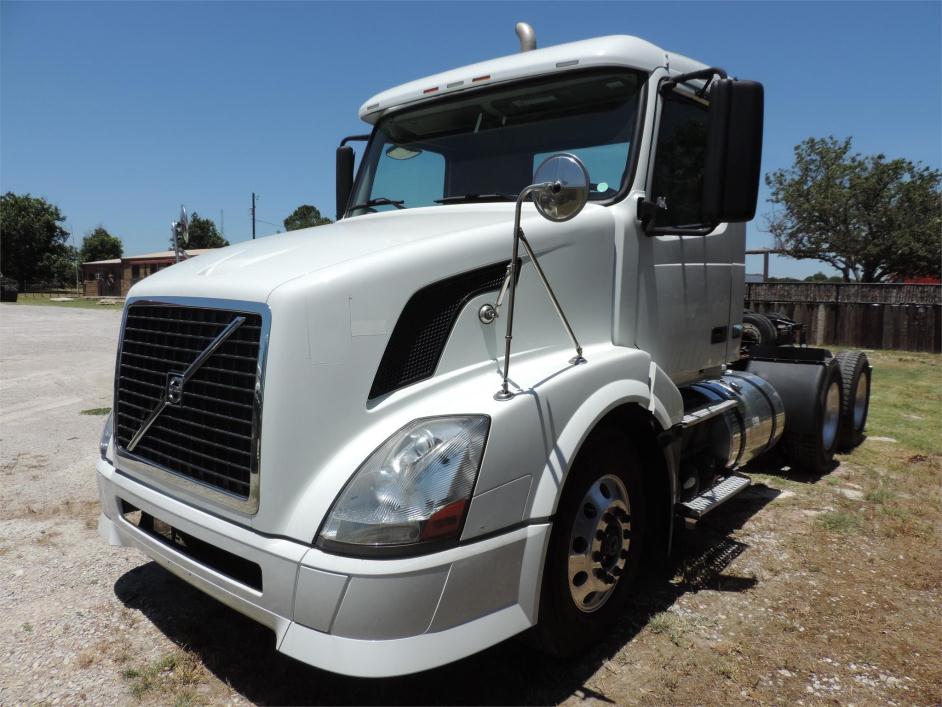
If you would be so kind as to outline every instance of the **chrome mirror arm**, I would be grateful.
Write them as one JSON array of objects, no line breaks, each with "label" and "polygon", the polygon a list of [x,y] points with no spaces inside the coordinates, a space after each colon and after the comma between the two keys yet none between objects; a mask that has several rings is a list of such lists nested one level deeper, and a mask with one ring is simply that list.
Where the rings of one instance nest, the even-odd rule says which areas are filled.
[{"label": "chrome mirror arm", "polygon": [[520,226],[522,204],[531,193],[544,189],[558,190],[559,182],[546,182],[527,186],[518,196],[515,207],[514,228],[514,237],[511,262],[508,267],[508,273],[497,299],[497,303],[493,310],[493,319],[497,316],[505,291],[509,291],[507,318],[505,333],[505,347],[501,389],[493,396],[497,401],[505,401],[510,399],[514,396],[509,390],[509,363],[513,334],[513,322],[515,303],[515,295],[520,242],[522,242],[529,257],[576,351],[576,356],[569,361],[573,364],[585,363],[581,347],[541,267]]},{"label": "chrome mirror arm", "polygon": [[501,388],[494,396],[495,400],[503,401],[511,399],[513,395],[508,389],[509,361],[513,331],[513,323],[519,249],[521,231],[520,226],[522,203],[531,193],[545,185],[530,185],[522,190],[518,196],[515,206],[514,225],[514,235],[511,261],[509,266],[510,270],[510,275],[507,320],[505,331],[505,346]]}]

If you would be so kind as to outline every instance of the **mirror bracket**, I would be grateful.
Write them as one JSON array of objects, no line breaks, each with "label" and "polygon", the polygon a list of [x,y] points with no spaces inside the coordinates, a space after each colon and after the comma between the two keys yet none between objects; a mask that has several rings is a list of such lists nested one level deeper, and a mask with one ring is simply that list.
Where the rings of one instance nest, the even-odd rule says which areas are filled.
[{"label": "mirror bracket", "polygon": [[[568,361],[572,366],[586,363],[582,349],[543,270],[520,225],[522,204],[531,194],[538,213],[553,222],[567,221],[575,217],[583,208],[588,198],[589,177],[584,165],[575,155],[562,154],[549,157],[536,171],[535,178],[540,181],[523,189],[516,200],[514,220],[514,235],[509,274],[498,298],[498,308],[502,299],[504,290],[509,280],[509,293],[501,389],[493,396],[496,401],[508,401],[516,394],[509,392],[509,363],[512,341],[516,283],[518,277],[519,259],[519,249],[522,244],[548,296],[568,335],[577,355]],[[479,314],[482,322],[496,312],[485,312],[483,307]],[[577,169],[562,177],[558,174],[564,167]]]}]

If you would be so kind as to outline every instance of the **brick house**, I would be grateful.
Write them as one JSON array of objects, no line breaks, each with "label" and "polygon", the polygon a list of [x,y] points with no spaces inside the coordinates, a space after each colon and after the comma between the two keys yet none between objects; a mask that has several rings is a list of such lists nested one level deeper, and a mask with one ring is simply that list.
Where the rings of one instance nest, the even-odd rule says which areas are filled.
[{"label": "brick house", "polygon": [[[175,258],[171,250],[106,260],[81,263],[84,285],[83,292],[85,296],[105,296],[124,297],[135,283],[147,276],[174,264]],[[205,253],[209,249],[192,249],[186,252],[190,258]]]}]

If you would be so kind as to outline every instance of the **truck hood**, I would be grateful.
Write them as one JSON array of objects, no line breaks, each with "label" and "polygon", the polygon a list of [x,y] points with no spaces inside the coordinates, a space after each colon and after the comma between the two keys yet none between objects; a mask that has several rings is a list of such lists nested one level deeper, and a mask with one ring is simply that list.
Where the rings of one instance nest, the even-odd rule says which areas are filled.
[{"label": "truck hood", "polygon": [[187,260],[146,278],[132,288],[129,297],[169,295],[224,298],[264,302],[275,288],[291,280],[352,260],[411,243],[436,238],[452,240],[463,235],[472,238],[473,232],[500,226],[506,228],[508,246],[512,229],[513,203],[429,207],[365,215],[322,226],[279,234],[222,248]]}]

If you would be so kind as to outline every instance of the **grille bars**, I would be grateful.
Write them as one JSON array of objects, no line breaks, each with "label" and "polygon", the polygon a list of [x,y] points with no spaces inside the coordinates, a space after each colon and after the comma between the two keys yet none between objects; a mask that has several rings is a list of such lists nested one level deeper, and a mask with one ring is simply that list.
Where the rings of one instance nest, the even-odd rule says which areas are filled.
[{"label": "grille bars", "polygon": [[[199,369],[206,361],[245,321],[245,316],[237,316],[226,326],[186,369],[180,376],[180,386],[186,383]],[[142,424],[129,442],[126,448],[129,452],[134,450],[139,442],[169,403],[168,392],[165,387],[159,401],[148,417]]]}]

